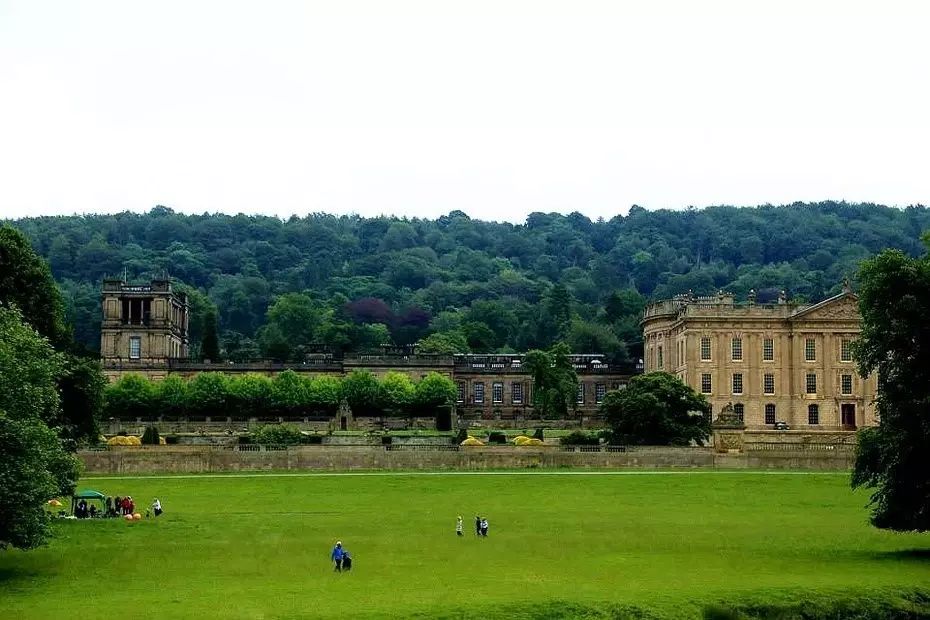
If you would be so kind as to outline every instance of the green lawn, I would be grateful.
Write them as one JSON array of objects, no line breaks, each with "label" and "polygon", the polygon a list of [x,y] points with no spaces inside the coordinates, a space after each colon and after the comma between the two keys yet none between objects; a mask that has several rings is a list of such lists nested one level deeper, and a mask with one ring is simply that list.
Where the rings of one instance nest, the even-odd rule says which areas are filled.
[{"label": "green lawn", "polygon": [[[701,472],[689,474],[593,475],[454,475],[292,476],[87,479],[80,484],[112,494],[131,494],[139,505],[159,496],[167,512],[162,518],[132,524],[114,520],[58,523],[52,545],[30,553],[0,552],[0,605],[4,618],[23,620],[73,616],[143,618],[275,618],[345,616],[551,617],[561,613],[575,617],[634,605],[664,617],[700,617],[703,606],[717,602],[778,602],[803,598],[844,600],[852,596],[881,597],[897,591],[930,588],[930,536],[886,533],[867,526],[866,494],[849,490],[847,476]],[[335,539],[341,539],[357,560],[351,574],[333,574],[328,554]],[[490,537],[476,540],[472,527],[476,512],[489,517]],[[457,514],[465,518],[466,536],[459,540],[453,533]]]}]

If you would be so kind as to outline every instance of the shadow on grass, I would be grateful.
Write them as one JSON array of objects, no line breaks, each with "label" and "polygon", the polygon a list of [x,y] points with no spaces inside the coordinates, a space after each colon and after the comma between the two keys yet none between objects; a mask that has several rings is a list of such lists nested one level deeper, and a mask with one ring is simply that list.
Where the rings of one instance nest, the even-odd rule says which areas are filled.
[{"label": "shadow on grass", "polygon": [[874,558],[881,560],[909,561],[926,562],[930,562],[930,549],[908,549],[888,552],[878,552],[871,554]]},{"label": "shadow on grass", "polygon": [[15,587],[18,583],[33,580],[41,574],[37,571],[22,567],[6,567],[0,566],[0,589],[5,589],[11,587]]},{"label": "shadow on grass", "polygon": [[912,591],[890,591],[841,597],[825,595],[799,596],[797,601],[776,603],[756,602],[734,602],[734,604],[721,603],[705,606],[703,614],[704,620],[930,620],[930,591],[916,590]]}]

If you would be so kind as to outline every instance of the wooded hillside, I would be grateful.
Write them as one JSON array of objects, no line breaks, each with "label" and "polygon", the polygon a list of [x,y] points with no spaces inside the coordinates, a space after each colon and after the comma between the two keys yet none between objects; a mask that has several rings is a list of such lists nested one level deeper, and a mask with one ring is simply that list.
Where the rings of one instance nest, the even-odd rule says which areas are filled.
[{"label": "wooded hillside", "polygon": [[748,208],[720,207],[680,211],[650,211],[634,206],[627,216],[595,222],[580,214],[531,214],[523,225],[473,220],[459,210],[434,220],[315,215],[285,220],[265,216],[183,215],[161,206],[143,214],[27,218],[9,222],[28,236],[38,253],[47,258],[64,294],[77,339],[94,349],[99,347],[99,288],[102,277],[127,272],[131,280],[141,281],[166,272],[184,284],[193,304],[192,340],[199,345],[205,319],[215,308],[223,355],[235,359],[263,356],[296,359],[317,342],[345,351],[421,341],[425,352],[516,351],[545,346],[564,338],[575,352],[602,351],[624,360],[628,345],[641,339],[637,320],[645,299],[665,297],[690,290],[703,295],[724,288],[743,298],[754,287],[761,301],[774,298],[782,287],[791,296],[817,300],[839,290],[843,277],[854,275],[858,261],[889,246],[916,256],[921,250],[919,235],[930,228],[930,211],[923,206],[895,209],[874,204],[824,203]]}]

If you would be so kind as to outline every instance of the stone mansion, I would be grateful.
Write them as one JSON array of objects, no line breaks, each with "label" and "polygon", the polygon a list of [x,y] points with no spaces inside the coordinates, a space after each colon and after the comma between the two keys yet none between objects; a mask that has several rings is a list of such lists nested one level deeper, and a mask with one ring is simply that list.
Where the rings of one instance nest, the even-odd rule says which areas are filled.
[{"label": "stone mansion", "polygon": [[724,293],[708,297],[685,295],[647,305],[643,319],[645,372],[663,370],[677,376],[709,400],[714,418],[727,406],[751,429],[772,428],[776,422],[785,422],[793,429],[850,430],[876,424],[874,403],[877,387],[877,377],[862,378],[858,375],[851,346],[861,330],[856,297],[847,285],[840,294],[815,304],[791,303],[782,292],[776,304],[757,304],[753,292],[745,303],[736,303],[732,295]]},{"label": "stone mansion", "polygon": [[[639,367],[616,367],[598,353],[572,355],[572,361],[579,378],[577,413],[582,416],[594,416],[607,391],[624,387],[635,372],[665,371],[676,375],[710,401],[714,418],[729,405],[751,430],[769,428],[784,420],[792,429],[850,430],[875,423],[876,377],[860,378],[853,360],[851,346],[860,331],[856,296],[847,288],[841,294],[813,305],[789,302],[783,294],[775,304],[755,304],[754,294],[744,303],[736,303],[732,295],[724,293],[709,297],[679,296],[647,305],[643,317],[644,361]],[[160,279],[145,285],[131,285],[120,279],[107,279],[103,283],[101,353],[104,372],[111,381],[127,373],[137,373],[158,380],[170,375],[186,377],[208,371],[273,375],[288,369],[307,375],[329,374],[341,376],[358,369],[381,375],[391,371],[405,372],[416,380],[433,371],[449,377],[456,383],[459,415],[474,418],[518,419],[532,416],[532,382],[520,354],[423,355],[410,348],[335,356],[326,352],[310,355],[300,362],[280,363],[267,360],[233,363],[190,360],[188,330],[190,309],[186,296],[173,290],[170,280]]]}]

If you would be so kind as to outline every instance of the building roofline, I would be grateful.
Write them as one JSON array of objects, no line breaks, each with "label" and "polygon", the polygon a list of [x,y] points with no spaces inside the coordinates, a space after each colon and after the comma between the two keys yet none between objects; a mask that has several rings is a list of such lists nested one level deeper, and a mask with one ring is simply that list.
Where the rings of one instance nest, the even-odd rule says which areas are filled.
[{"label": "building roofline", "polygon": [[803,308],[789,315],[788,319],[791,320],[805,315],[845,298],[848,298],[858,302],[858,296],[850,290],[847,289],[840,293],[817,303]]}]

